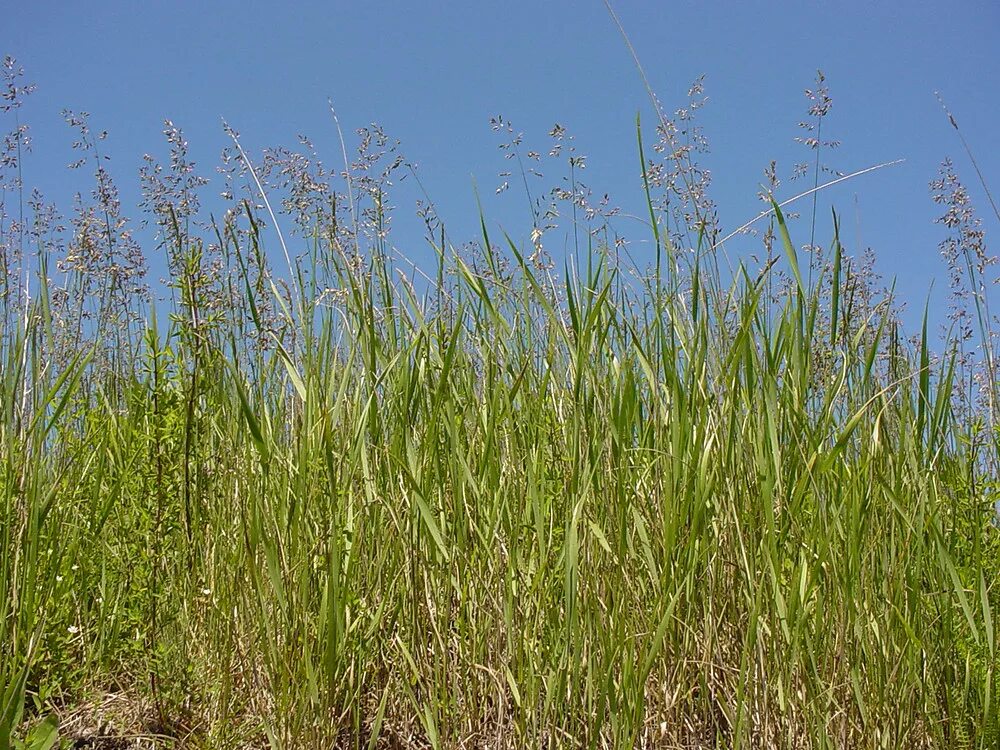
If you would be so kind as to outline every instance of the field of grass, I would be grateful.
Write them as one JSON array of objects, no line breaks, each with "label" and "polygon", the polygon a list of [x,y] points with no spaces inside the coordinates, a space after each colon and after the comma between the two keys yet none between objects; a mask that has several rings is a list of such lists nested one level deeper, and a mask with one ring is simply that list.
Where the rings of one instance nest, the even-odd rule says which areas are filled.
[{"label": "field of grass", "polygon": [[[141,260],[98,156],[94,200],[61,246],[41,204],[33,205],[34,222],[8,234],[0,344],[0,747],[392,747],[993,748],[999,744],[997,632],[1000,535],[991,523],[997,464],[993,381],[976,385],[962,347],[938,340],[933,322],[903,332],[894,303],[839,244],[836,216],[817,219],[827,254],[805,256],[776,205],[764,220],[767,261],[726,269],[693,185],[687,185],[691,223],[678,233],[659,199],[648,147],[636,161],[649,211],[648,248],[640,264],[606,234],[580,232],[577,261],[548,262],[537,225],[526,248],[484,223],[476,248],[459,252],[431,218],[427,240],[439,261],[423,275],[398,257],[389,237],[374,158],[339,192],[291,185],[300,231],[261,197],[265,177],[233,146],[245,192],[218,221],[201,223],[181,134],[168,126],[171,165],[144,173],[144,185],[169,275],[169,300],[153,303],[141,284]],[[71,118],[91,160],[101,146],[82,118]]]}]

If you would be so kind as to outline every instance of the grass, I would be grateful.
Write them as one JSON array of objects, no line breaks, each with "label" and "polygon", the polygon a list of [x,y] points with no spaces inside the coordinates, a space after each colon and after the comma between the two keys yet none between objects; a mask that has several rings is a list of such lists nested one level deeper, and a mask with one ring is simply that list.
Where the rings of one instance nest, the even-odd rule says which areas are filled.
[{"label": "grass", "polygon": [[[419,747],[992,748],[1000,741],[996,630],[1000,543],[989,519],[995,492],[995,432],[954,395],[968,388],[960,352],[921,336],[906,338],[893,309],[841,248],[834,216],[827,262],[805,274],[779,207],[770,220],[778,251],[762,268],[720,273],[711,253],[683,251],[655,202],[644,170],[656,257],[654,271],[632,264],[616,245],[583,238],[582,261],[557,271],[504,236],[482,236],[479,255],[455,252],[442,231],[430,240],[439,260],[434,280],[422,282],[391,252],[378,180],[347,185],[352,206],[313,212],[297,257],[282,242],[288,275],[268,270],[262,211],[245,202],[201,232],[187,202],[165,198],[154,205],[170,270],[171,316],[131,289],[112,203],[97,236],[110,248],[93,264],[63,260],[64,283],[51,282],[49,233],[34,236],[33,288],[5,308],[0,386],[0,747],[133,747]],[[712,245],[703,222],[692,233],[695,250]]]}]

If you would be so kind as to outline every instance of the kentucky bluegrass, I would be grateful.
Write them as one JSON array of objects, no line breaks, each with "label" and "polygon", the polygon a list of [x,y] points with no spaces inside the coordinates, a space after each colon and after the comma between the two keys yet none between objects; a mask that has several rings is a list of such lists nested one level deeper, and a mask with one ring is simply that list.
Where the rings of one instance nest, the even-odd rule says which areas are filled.
[{"label": "kentucky bluegrass", "polygon": [[[152,304],[138,286],[116,200],[98,166],[95,204],[65,243],[52,245],[55,229],[17,227],[24,249],[6,269],[0,386],[0,747],[45,747],[86,737],[93,747],[949,747],[994,748],[998,740],[996,624],[1000,549],[990,513],[996,494],[996,415],[976,409],[968,357],[922,332],[913,340],[903,334],[891,293],[882,294],[841,244],[837,216],[826,222],[828,258],[803,259],[775,202],[766,263],[721,272],[699,173],[687,169],[696,219],[678,236],[655,192],[669,182],[639,144],[654,258],[637,263],[608,233],[579,233],[576,261],[555,268],[543,251],[538,220],[526,247],[488,226],[474,251],[459,252],[427,206],[428,240],[438,264],[423,278],[391,246],[386,176],[401,163],[379,129],[366,129],[344,193],[329,189],[322,168],[273,151],[254,169],[240,147],[228,156],[234,178],[251,186],[218,221],[201,222],[182,134],[168,122],[171,166],[144,171],[145,193],[169,271],[170,301]],[[302,219],[296,239],[274,245],[276,221]],[[287,197],[282,214],[256,202],[271,188]],[[268,249],[288,264],[284,275],[269,270]]]}]

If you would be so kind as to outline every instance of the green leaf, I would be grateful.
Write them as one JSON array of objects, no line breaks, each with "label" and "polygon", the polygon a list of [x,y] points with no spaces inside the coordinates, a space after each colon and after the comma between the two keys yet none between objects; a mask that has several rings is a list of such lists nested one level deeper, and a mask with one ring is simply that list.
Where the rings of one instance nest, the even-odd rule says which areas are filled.
[{"label": "green leaf", "polygon": [[54,715],[48,714],[42,722],[35,726],[27,738],[26,743],[26,750],[50,750],[59,738],[58,727],[58,721]]},{"label": "green leaf", "polygon": [[779,234],[781,238],[786,257],[793,275],[796,282],[801,299],[805,299],[806,293],[800,270],[796,251],[791,241],[785,219],[778,204],[772,197],[771,204],[777,218],[779,229]]}]

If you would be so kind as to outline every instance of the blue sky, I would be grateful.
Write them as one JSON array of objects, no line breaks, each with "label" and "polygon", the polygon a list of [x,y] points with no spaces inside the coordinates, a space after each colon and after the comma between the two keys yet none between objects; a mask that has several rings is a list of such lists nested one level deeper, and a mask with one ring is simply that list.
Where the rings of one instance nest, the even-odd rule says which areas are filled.
[{"label": "blue sky", "polygon": [[[137,170],[146,151],[164,159],[167,151],[160,132],[165,117],[182,127],[204,172],[212,173],[224,141],[219,118],[232,122],[252,154],[269,145],[294,145],[297,133],[310,135],[328,166],[339,164],[339,148],[326,103],[332,97],[347,131],[376,120],[401,144],[448,224],[453,240],[474,239],[478,217],[472,185],[477,180],[489,220],[523,239],[531,225],[519,194],[492,195],[504,163],[488,120],[499,113],[525,133],[525,148],[547,149],[547,131],[558,121],[576,136],[577,149],[588,156],[587,181],[627,211],[640,207],[634,122],[637,111],[652,128],[652,109],[630,57],[601,0],[538,3],[254,2],[171,2],[10,3],[1,16],[0,53],[15,55],[39,88],[22,114],[31,125],[35,146],[25,177],[68,210],[74,179],[65,175],[73,135],[58,114],[62,108],[88,110],[95,128],[110,130],[109,149],[126,208],[138,203]],[[699,115],[713,149],[701,161],[711,169],[723,228],[735,228],[761,209],[755,195],[771,158],[786,179],[794,163],[812,156],[793,141],[808,104],[803,94],[819,67],[826,73],[834,104],[824,132],[843,144],[823,160],[844,173],[900,157],[906,162],[820,194],[818,239],[829,237],[829,206],[843,213],[844,239],[851,251],[870,246],[878,253],[879,268],[918,309],[935,277],[935,310],[943,304],[946,280],[936,247],[943,235],[927,187],[943,157],[952,156],[978,204],[990,240],[998,228],[972,171],[932,92],[943,92],[995,191],[1000,191],[1000,152],[995,136],[1000,113],[1000,4],[993,2],[620,2],[615,5],[658,94],[669,110],[683,105],[690,81],[704,73],[708,104]],[[412,203],[404,192],[397,201],[396,245],[418,259],[424,251]],[[806,181],[785,182],[782,199],[807,188]],[[623,221],[621,232],[644,239],[641,226]],[[732,253],[757,247],[749,238],[729,245]],[[798,226],[792,238],[807,243],[809,228]]]}]

